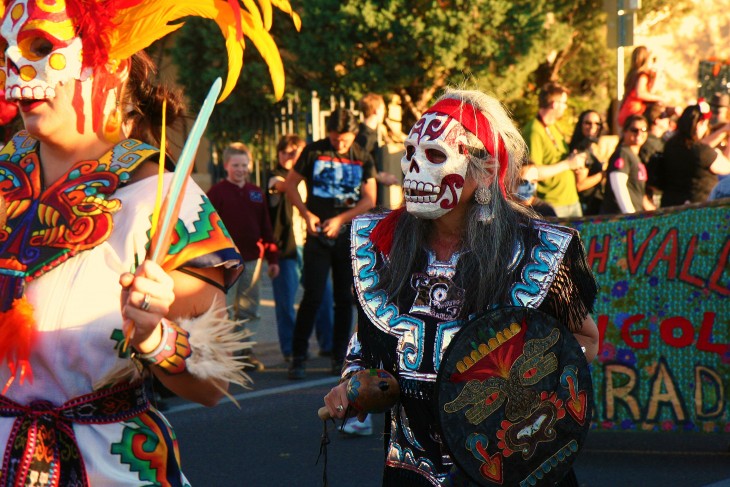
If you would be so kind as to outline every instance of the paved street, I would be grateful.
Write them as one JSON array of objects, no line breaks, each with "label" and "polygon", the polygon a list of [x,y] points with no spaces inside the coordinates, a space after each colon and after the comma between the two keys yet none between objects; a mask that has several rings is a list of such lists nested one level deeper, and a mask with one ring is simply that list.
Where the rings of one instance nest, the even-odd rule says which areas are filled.
[{"label": "paved street", "polygon": [[[176,429],[180,442],[183,469],[194,487],[242,486],[315,487],[323,485],[324,455],[316,465],[323,428],[316,414],[323,396],[337,381],[329,373],[329,359],[316,357],[309,362],[307,380],[294,382],[286,379],[286,365],[278,350],[269,279],[264,277],[261,314],[257,335],[256,355],[266,364],[266,371],[251,374],[256,383],[251,391],[233,390],[241,409],[226,401],[211,410],[176,399],[169,401],[168,418]],[[581,485],[587,487],[730,487],[730,438],[720,435],[592,432],[575,466]],[[327,477],[331,487],[379,486],[383,459],[382,441],[378,432],[383,428],[383,415],[374,415],[376,435],[368,437],[348,437],[336,431],[332,422],[328,424],[330,442],[327,448]],[[313,340],[311,351],[316,355],[316,346]]]}]

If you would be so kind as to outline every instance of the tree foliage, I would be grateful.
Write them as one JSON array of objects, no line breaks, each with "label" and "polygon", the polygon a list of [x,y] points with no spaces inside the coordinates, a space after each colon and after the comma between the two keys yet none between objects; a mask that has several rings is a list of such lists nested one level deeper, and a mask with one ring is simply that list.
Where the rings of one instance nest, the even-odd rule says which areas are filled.
[{"label": "tree foliage", "polygon": [[[292,2],[302,18],[302,32],[296,33],[284,16],[275,17],[273,33],[281,50],[287,74],[287,93],[317,91],[321,94],[343,95],[356,98],[369,91],[400,95],[406,113],[405,125],[424,111],[444,87],[451,86],[480,89],[494,94],[508,105],[520,122],[535,113],[535,93],[546,80],[560,80],[572,90],[571,102],[576,110],[589,107],[605,111],[615,82],[615,52],[606,49],[606,14],[603,9],[603,0],[305,0]],[[254,49],[248,48],[243,73],[232,96],[215,110],[210,131],[219,141],[238,137],[249,141],[260,130],[261,114],[274,112],[268,73]],[[172,51],[180,72],[179,78],[193,100],[202,100],[214,78],[225,72],[225,51],[220,34],[215,27],[192,19],[182,30]],[[644,0],[642,13],[686,10],[688,1]]]}]

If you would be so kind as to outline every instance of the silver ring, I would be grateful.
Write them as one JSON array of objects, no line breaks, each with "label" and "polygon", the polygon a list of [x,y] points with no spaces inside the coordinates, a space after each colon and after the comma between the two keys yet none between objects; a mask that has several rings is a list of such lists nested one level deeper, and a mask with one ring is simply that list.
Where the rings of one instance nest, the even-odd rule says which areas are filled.
[{"label": "silver ring", "polygon": [[150,307],[151,296],[147,293],[145,293],[143,300],[140,306],[140,309],[144,311],[148,311]]},{"label": "silver ring", "polygon": [[336,409],[339,412],[343,411],[344,407],[341,404],[337,406]]}]

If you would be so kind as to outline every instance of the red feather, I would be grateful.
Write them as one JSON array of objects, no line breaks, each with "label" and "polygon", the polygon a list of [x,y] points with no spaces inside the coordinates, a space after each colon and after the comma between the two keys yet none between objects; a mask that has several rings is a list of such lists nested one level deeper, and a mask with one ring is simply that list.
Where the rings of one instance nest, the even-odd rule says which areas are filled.
[{"label": "red feather", "polygon": [[405,206],[390,212],[386,217],[379,221],[373,230],[372,230],[370,238],[376,248],[382,252],[385,256],[389,255],[392,247],[393,237],[398,221],[405,210]]}]

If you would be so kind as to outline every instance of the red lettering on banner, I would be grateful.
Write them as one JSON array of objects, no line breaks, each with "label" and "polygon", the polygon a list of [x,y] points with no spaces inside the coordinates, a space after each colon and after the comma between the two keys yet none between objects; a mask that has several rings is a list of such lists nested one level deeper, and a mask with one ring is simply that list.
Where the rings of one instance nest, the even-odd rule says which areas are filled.
[{"label": "red lettering on banner", "polygon": [[701,288],[704,288],[705,284],[704,280],[690,274],[689,272],[694,255],[698,237],[695,235],[691,238],[683,263],[679,277],[680,280]]},{"label": "red lettering on banner", "polygon": [[[679,316],[676,316],[663,320],[660,326],[660,333],[664,342],[669,345],[678,348],[682,348],[691,345],[694,339],[694,329],[691,322],[687,319]],[[675,330],[680,330],[681,334],[678,337],[674,335]]]},{"label": "red lettering on banner", "polygon": [[[654,256],[647,267],[647,274],[651,274],[654,269],[658,265],[659,261],[667,261],[667,279],[676,279],[676,266],[678,258],[678,244],[677,229],[673,228],[668,231]],[[643,254],[643,247],[641,251]]]},{"label": "red lettering on banner", "polygon": [[599,265],[597,273],[604,273],[605,271],[609,256],[610,240],[610,235],[603,235],[603,241],[599,251],[599,246],[596,235],[591,238],[587,258],[589,267],[593,269],[594,262],[598,259]]},{"label": "red lettering on banner", "polygon": [[632,228],[627,231],[627,257],[629,270],[632,275],[636,274],[638,267],[642,260],[647,247],[649,243],[658,232],[658,227],[653,227],[649,235],[642,243],[636,253],[634,251],[634,246],[633,237],[636,231]]},{"label": "red lettering on banner", "polygon": [[[644,319],[645,315],[641,314],[633,315],[626,319],[621,329],[621,336],[625,343],[633,348],[642,349],[646,349],[649,347],[650,331],[645,329],[632,331],[630,329],[632,325],[639,322]],[[640,340],[636,340],[632,337],[640,337]]]},{"label": "red lettering on banner", "polygon": [[726,343],[711,343],[715,318],[716,314],[713,312],[705,312],[699,334],[697,345],[697,349],[701,351],[715,353],[722,355],[726,353],[730,348],[730,344]]},{"label": "red lettering on banner", "polygon": [[598,317],[597,326],[599,334],[599,349],[598,353],[600,354],[605,339],[607,326],[609,321],[607,315],[599,315]]},{"label": "red lettering on banner", "polygon": [[709,288],[714,291],[726,296],[730,296],[730,289],[726,286],[724,286],[719,282],[721,278],[728,261],[728,256],[730,253],[730,239],[727,239],[722,251],[715,270],[712,274],[709,281]]}]

